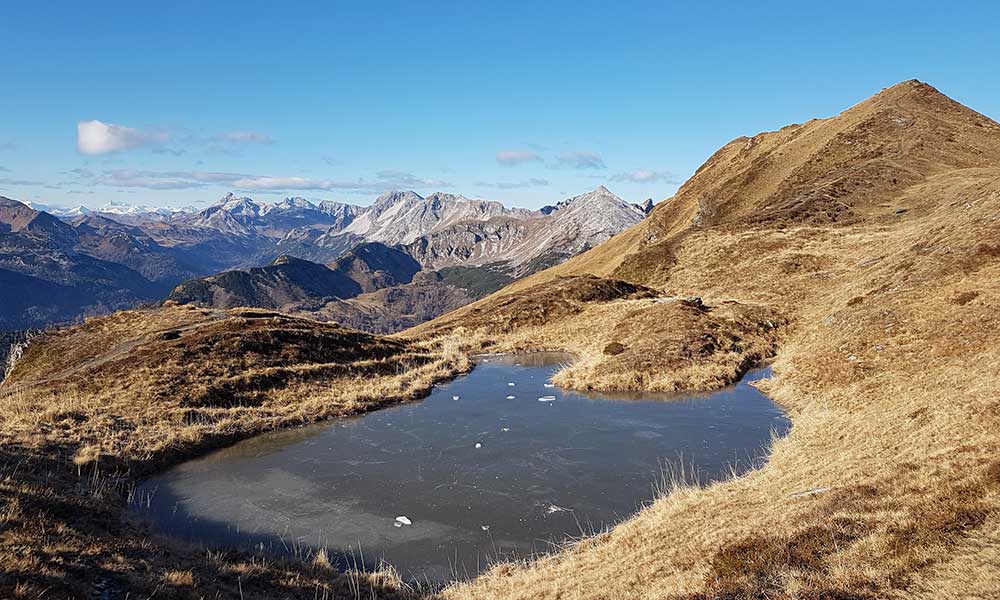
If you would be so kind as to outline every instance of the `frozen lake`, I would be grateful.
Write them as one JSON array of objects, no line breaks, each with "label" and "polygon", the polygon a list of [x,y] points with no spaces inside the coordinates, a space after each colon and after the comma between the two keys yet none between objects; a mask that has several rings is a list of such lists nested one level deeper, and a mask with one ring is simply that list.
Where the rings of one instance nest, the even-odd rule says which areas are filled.
[{"label": "frozen lake", "polygon": [[483,357],[473,372],[435,390],[423,401],[378,410],[361,417],[261,435],[178,466],[141,484],[138,511],[154,530],[212,546],[240,546],[277,554],[322,548],[342,566],[374,567],[381,558],[393,564],[404,578],[437,581],[474,576],[494,559],[550,551],[552,543],[597,530],[628,517],[652,499],[665,465],[686,465],[703,483],[726,477],[733,467],[740,473],[765,458],[772,431],[783,435],[790,425],[779,408],[746,382],[767,375],[764,369],[753,370],[740,384],[710,394],[666,397],[646,394],[584,394],[552,388],[549,379],[571,356],[555,353]]}]

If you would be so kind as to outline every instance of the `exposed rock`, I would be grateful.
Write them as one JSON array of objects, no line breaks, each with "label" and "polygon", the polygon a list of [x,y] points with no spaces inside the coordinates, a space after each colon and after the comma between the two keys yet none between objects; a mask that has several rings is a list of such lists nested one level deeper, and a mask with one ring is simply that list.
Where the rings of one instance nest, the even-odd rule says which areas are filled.
[{"label": "exposed rock", "polygon": [[618,342],[611,342],[605,346],[603,350],[603,354],[610,356],[618,355],[625,352],[626,348],[624,345]]}]

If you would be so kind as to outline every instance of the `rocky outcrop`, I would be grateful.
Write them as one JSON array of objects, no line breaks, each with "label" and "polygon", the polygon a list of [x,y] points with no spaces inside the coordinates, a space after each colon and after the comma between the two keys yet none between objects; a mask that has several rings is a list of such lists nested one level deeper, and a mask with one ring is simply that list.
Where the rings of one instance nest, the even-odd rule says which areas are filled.
[{"label": "rocky outcrop", "polygon": [[518,218],[507,215],[486,220],[463,222],[423,235],[404,248],[427,268],[435,269],[455,265],[488,265],[516,276],[522,276],[553,265],[603,242],[619,232],[641,221],[646,215],[644,207],[627,203],[602,185],[593,191],[563,201],[554,206],[548,206],[526,217]]}]

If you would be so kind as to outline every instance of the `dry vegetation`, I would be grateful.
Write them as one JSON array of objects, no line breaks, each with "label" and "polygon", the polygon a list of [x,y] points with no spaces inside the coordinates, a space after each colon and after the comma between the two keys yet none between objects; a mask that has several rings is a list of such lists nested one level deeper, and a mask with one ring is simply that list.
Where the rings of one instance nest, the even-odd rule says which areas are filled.
[{"label": "dry vegetation", "polygon": [[442,357],[441,343],[461,339],[464,350],[569,349],[581,360],[558,376],[571,387],[666,389],[714,387],[735,379],[754,361],[773,356],[774,378],[763,384],[794,420],[791,434],[775,442],[769,464],[740,478],[703,488],[678,487],[622,525],[533,563],[499,565],[479,578],[441,591],[444,598],[758,599],[997,598],[1000,588],[1000,126],[917,82],[905,82],[834,117],[734,141],[719,150],[679,192],[639,225],[567,263],[525,279],[475,304],[388,340],[289,317],[167,309],[98,319],[33,346],[4,389],[0,483],[0,595],[60,597],[105,579],[160,597],[248,597],[380,597],[405,594],[391,574],[337,575],[320,554],[310,565],[195,552],[140,535],[121,520],[122,495],[114,481],[251,432],[369,408],[386,399],[415,396],[433,380],[464,368],[459,359]]},{"label": "dry vegetation", "polygon": [[[767,391],[788,409],[794,425],[791,434],[775,443],[768,465],[734,481],[674,491],[617,528],[533,563],[504,565],[444,592],[446,598],[825,598],[1000,598],[1000,250],[1000,125],[953,103],[924,84],[906,82],[833,118],[737,140],[722,149],[644,224],[567,263],[411,332],[417,338],[465,328],[464,335],[488,347],[567,347],[583,354],[583,364],[562,374],[570,385],[714,385],[738,372],[741,359],[777,353]],[[698,315],[691,304],[625,297],[582,304],[549,320],[504,330],[505,306],[526,305],[566,285],[566,278],[588,273],[653,288],[657,297],[702,298],[711,311]],[[715,333],[714,353],[690,352],[707,331]]]},{"label": "dry vegetation", "polygon": [[86,597],[92,594],[193,598],[223,596],[318,598],[410,595],[398,579],[387,575],[336,574],[327,561],[263,560],[234,553],[204,553],[171,541],[149,538],[123,520],[128,493],[137,478],[161,466],[257,432],[370,410],[386,403],[415,399],[426,393],[433,384],[469,366],[451,347],[406,343],[317,322],[256,310],[215,311],[170,306],[157,311],[124,311],[34,340],[0,391],[0,499],[0,597]]},{"label": "dry vegetation", "polygon": [[772,355],[776,346],[777,330],[786,321],[773,310],[726,300],[713,305],[703,299],[665,296],[647,287],[613,279],[585,275],[559,277],[522,291],[483,302],[452,318],[444,317],[404,334],[422,339],[431,339],[457,332],[467,352],[498,351],[504,352],[558,349],[573,352],[579,359],[556,375],[554,381],[561,386],[580,389],[669,391],[717,388],[737,380],[750,366]]}]

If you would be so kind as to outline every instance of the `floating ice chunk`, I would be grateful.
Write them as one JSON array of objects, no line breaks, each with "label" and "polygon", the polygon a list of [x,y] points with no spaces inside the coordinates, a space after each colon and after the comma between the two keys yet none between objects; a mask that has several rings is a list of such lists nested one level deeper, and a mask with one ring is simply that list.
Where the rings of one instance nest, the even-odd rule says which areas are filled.
[{"label": "floating ice chunk", "polygon": [[506,396],[506,399],[511,400],[517,398],[513,395],[510,395]]},{"label": "floating ice chunk", "polygon": [[546,388],[551,388],[555,387],[555,385],[551,383],[545,383],[544,386]]},{"label": "floating ice chunk", "polygon": [[404,525],[408,526],[412,525],[412,521],[406,516],[397,516],[395,519],[394,524],[396,527],[400,527]]},{"label": "floating ice chunk", "polygon": [[509,387],[514,387],[515,385],[515,383],[513,382],[508,382],[507,385]]},{"label": "floating ice chunk", "polygon": [[541,402],[552,402],[556,400],[555,396],[549,395],[545,396],[538,397],[538,401]]},{"label": "floating ice chunk", "polygon": [[475,448],[478,449],[482,447],[482,444],[478,442],[475,444]]},{"label": "floating ice chunk", "polygon": [[454,395],[453,394],[452,399],[456,401],[460,399],[460,396],[458,395]]},{"label": "floating ice chunk", "polygon": [[504,432],[508,432],[510,431],[509,427],[503,427],[502,430]]}]

